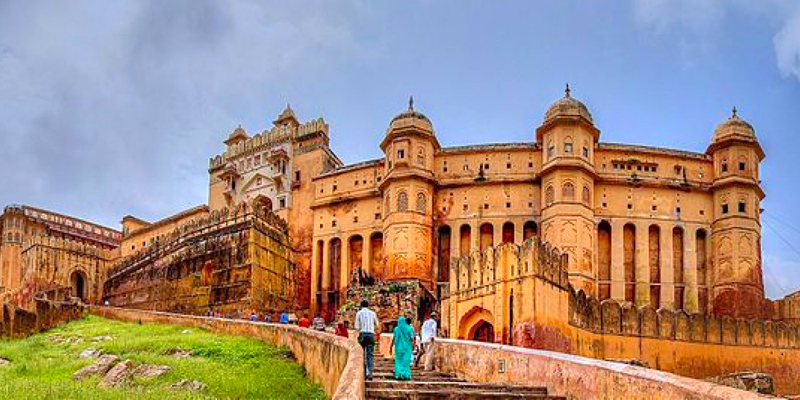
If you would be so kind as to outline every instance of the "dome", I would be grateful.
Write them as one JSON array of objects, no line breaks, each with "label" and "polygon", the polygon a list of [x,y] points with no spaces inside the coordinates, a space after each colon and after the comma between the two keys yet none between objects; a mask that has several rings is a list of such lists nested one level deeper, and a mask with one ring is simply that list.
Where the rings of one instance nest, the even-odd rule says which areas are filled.
[{"label": "dome", "polygon": [[587,107],[580,101],[571,97],[571,91],[568,84],[565,90],[565,96],[552,104],[545,114],[545,123],[549,122],[560,117],[581,117],[593,125],[593,119]]},{"label": "dome", "polygon": [[238,125],[238,127],[233,131],[225,142],[227,144],[235,143],[236,142],[240,139],[248,139],[249,137],[246,132],[241,126],[242,125]]},{"label": "dome", "polygon": [[717,142],[725,139],[736,138],[751,141],[756,141],[755,131],[751,124],[739,117],[737,113],[737,109],[734,107],[732,111],[732,115],[726,120],[716,127],[714,133],[713,142]]},{"label": "dome", "polygon": [[413,97],[411,97],[409,101],[409,106],[407,110],[397,115],[390,121],[389,132],[398,129],[412,127],[417,128],[433,135],[434,133],[432,123],[425,115],[415,110],[413,106]]}]

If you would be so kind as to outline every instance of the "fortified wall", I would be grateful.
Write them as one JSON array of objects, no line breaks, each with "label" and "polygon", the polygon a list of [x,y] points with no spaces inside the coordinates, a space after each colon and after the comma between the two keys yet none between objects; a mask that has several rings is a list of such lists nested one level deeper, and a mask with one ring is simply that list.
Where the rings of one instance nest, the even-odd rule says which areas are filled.
[{"label": "fortified wall", "polygon": [[601,359],[631,362],[689,377],[700,379],[743,371],[763,372],[772,375],[781,394],[800,393],[800,367],[796,363],[800,356],[800,326],[791,320],[769,319],[736,319],[726,316],[692,314],[663,308],[656,310],[648,305],[638,308],[629,303],[620,303],[614,300],[601,301],[573,288],[569,283],[567,256],[536,238],[531,238],[520,245],[506,244],[454,260],[451,264],[451,288],[443,302],[443,324],[453,337],[504,343]]},{"label": "fortified wall", "polygon": [[228,315],[248,313],[252,310],[259,312],[277,312],[292,307],[296,299],[294,254],[287,238],[287,223],[267,209],[256,207],[251,209],[245,202],[231,209],[223,208],[183,224],[165,238],[125,259],[110,272],[104,286],[104,300],[113,306],[175,312],[200,315],[212,310]]}]

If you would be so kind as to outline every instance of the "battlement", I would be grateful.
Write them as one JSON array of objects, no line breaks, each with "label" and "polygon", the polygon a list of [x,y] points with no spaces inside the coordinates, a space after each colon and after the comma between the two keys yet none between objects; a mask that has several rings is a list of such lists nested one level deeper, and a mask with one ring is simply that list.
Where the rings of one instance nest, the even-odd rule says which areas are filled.
[{"label": "battlement", "polygon": [[593,297],[587,297],[583,291],[576,292],[569,287],[569,323],[578,328],[596,333],[615,335],[643,337],[700,343],[783,348],[800,348],[800,325],[779,320],[759,319],[749,320],[737,319],[727,316],[689,314],[681,310],[675,311],[664,309],[655,310],[649,306],[637,308],[629,303],[622,304],[612,299],[600,301]]},{"label": "battlement", "polygon": [[329,125],[321,118],[319,118],[302,124],[298,126],[286,125],[281,125],[275,126],[242,142],[231,145],[224,154],[216,156],[210,159],[209,166],[209,170],[213,170],[224,166],[230,160],[247,153],[260,151],[279,144],[293,141],[314,134],[320,134],[326,137],[328,136]]}]

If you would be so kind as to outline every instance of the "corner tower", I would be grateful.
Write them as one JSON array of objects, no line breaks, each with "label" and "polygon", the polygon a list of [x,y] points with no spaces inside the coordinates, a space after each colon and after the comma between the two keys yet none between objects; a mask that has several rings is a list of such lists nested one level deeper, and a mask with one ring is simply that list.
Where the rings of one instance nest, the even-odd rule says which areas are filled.
[{"label": "corner tower", "polygon": [[419,279],[432,290],[435,280],[432,264],[432,214],[434,187],[434,157],[440,146],[433,129],[431,121],[424,115],[414,110],[412,97],[407,110],[393,118],[380,146],[385,155],[385,175],[380,185],[380,189],[383,197],[383,221],[384,247],[386,262],[382,276],[387,280],[410,279]]},{"label": "corner tower", "polygon": [[712,224],[713,264],[711,303],[712,313],[737,317],[752,318],[764,316],[764,292],[761,262],[761,242],[760,203],[764,196],[759,179],[759,165],[765,156],[751,125],[739,117],[734,107],[731,117],[716,127],[712,141],[706,152],[714,160],[714,178],[712,186],[715,210]]},{"label": "corner tower", "polygon": [[595,286],[597,275],[594,268],[596,256],[594,252],[595,232],[593,202],[595,177],[594,160],[594,151],[600,132],[594,125],[590,112],[584,104],[571,96],[569,85],[567,85],[564,97],[555,102],[547,111],[543,123],[536,131],[536,141],[542,148],[541,197],[542,210],[541,214],[542,236],[543,240],[552,244],[569,254],[569,273],[570,283],[577,289],[582,289],[589,294],[596,293]]}]

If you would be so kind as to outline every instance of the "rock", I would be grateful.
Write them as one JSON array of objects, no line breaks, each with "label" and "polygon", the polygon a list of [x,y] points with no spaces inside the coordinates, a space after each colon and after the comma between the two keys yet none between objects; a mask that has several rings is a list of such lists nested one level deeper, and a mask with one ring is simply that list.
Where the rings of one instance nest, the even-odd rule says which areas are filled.
[{"label": "rock", "polygon": [[107,372],[100,384],[103,387],[113,387],[124,383],[132,377],[134,363],[130,360],[125,360],[118,363]]},{"label": "rock", "polygon": [[171,385],[171,389],[176,390],[186,390],[194,392],[199,392],[205,390],[206,386],[204,383],[194,380],[183,379]]},{"label": "rock", "polygon": [[767,394],[771,395],[775,394],[775,386],[773,378],[769,374],[754,372],[739,372],[731,374],[709,378],[707,380],[711,382],[739,389],[762,394]]},{"label": "rock", "polygon": [[104,355],[99,358],[92,364],[85,367],[78,371],[73,375],[73,379],[80,380],[86,377],[97,374],[105,374],[112,366],[115,363],[119,360],[119,357],[115,355]]},{"label": "rock", "polygon": [[180,348],[171,348],[164,352],[165,355],[168,355],[177,358],[186,358],[190,356],[191,356],[191,352],[187,350]]},{"label": "rock", "polygon": [[160,376],[170,371],[170,367],[163,365],[142,364],[133,371],[133,375],[139,377],[151,378]]},{"label": "rock", "polygon": [[82,358],[94,358],[98,357],[102,355],[102,350],[97,350],[93,348],[89,348],[80,353],[79,357]]}]

